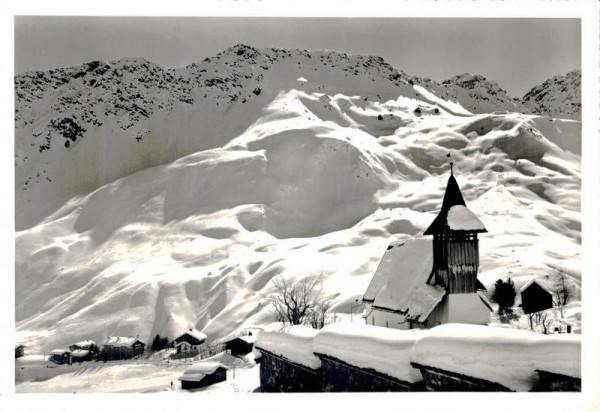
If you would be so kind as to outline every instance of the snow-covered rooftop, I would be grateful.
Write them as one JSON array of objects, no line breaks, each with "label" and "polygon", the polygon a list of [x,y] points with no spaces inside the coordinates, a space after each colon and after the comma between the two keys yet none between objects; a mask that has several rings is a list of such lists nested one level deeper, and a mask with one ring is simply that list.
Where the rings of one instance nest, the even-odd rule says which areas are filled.
[{"label": "snow-covered rooftop", "polygon": [[53,355],[62,355],[66,353],[69,353],[69,350],[65,349],[55,349],[50,352]]},{"label": "snow-covered rooftop", "polygon": [[81,349],[82,350],[73,350],[71,353],[71,355],[75,358],[83,357],[87,356],[90,352],[89,350],[85,350]]},{"label": "snow-covered rooftop", "polygon": [[70,345],[68,346],[76,346],[82,348],[88,348],[92,345],[93,345],[97,344],[93,341],[91,340],[83,340],[85,341],[81,341],[73,343]]},{"label": "snow-covered rooftop", "polygon": [[175,339],[178,339],[183,336],[187,334],[187,335],[191,336],[200,341],[204,341],[207,339],[207,335],[197,329],[191,328]]},{"label": "snow-covered rooftop", "polygon": [[424,321],[434,308],[442,299],[446,292],[443,287],[427,285],[427,280],[433,269],[433,255],[432,240],[425,238],[418,238],[390,244],[381,261],[366,292],[363,297],[363,301],[372,302],[373,306],[406,313],[410,317],[419,321]]},{"label": "snow-covered rooftop", "polygon": [[136,341],[139,341],[139,339],[132,337],[109,336],[104,342],[103,345],[109,346],[128,347],[132,346]]},{"label": "snow-covered rooftop", "polygon": [[525,290],[529,288],[531,285],[535,283],[543,289],[547,291],[548,293],[553,294],[553,293],[550,287],[550,282],[544,281],[536,278],[532,278],[534,279],[531,279],[524,285],[519,289],[519,293],[521,293]]},{"label": "snow-covered rooftop", "polygon": [[522,330],[463,324],[446,324],[431,329],[415,343],[413,351],[413,361],[426,366],[432,366],[457,373],[498,383],[512,390],[519,391],[529,391],[537,381],[536,370],[540,370],[581,378],[581,335],[570,334],[544,335]]},{"label": "snow-covered rooftop", "polygon": [[485,231],[485,228],[483,224],[466,206],[462,205],[455,205],[450,208],[448,212],[447,221],[448,226],[452,230],[477,231]]},{"label": "snow-covered rooftop", "polygon": [[313,354],[313,340],[318,331],[314,329],[304,326],[291,326],[284,329],[279,332],[262,332],[256,340],[255,347],[285,358],[291,361],[308,367],[314,369],[320,368],[320,360]]},{"label": "snow-covered rooftop", "polygon": [[178,380],[193,381],[198,382],[204,378],[204,376],[209,375],[215,372],[218,368],[222,368],[227,369],[227,367],[219,362],[210,361],[200,362],[193,365],[188,369],[184,373]]},{"label": "snow-covered rooftop", "polygon": [[421,376],[419,371],[410,365],[412,350],[415,341],[424,335],[427,331],[419,330],[408,330],[404,331],[374,326],[349,323],[330,324],[318,332],[315,338],[313,348],[316,353],[330,356],[355,366],[367,369],[372,369],[403,381],[412,383],[420,380]]}]

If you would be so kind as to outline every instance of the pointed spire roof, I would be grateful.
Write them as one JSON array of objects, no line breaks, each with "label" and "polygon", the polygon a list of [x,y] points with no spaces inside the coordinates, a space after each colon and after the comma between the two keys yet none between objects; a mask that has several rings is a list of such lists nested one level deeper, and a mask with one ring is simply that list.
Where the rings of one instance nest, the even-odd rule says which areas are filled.
[{"label": "pointed spire roof", "polygon": [[453,176],[452,163],[451,164],[451,174],[448,181],[443,200],[441,209],[438,215],[424,233],[424,235],[429,235],[446,232],[447,230],[477,232],[488,232],[479,220],[467,207],[455,177]]}]

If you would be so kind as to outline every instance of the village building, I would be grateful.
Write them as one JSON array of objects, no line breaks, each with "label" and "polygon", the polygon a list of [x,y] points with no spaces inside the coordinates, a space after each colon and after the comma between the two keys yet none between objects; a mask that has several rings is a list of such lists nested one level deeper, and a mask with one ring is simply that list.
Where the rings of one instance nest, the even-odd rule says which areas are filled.
[{"label": "village building", "polygon": [[523,286],[519,291],[521,298],[521,307],[524,313],[527,314],[533,313],[552,308],[553,306],[553,293],[540,280],[532,279]]},{"label": "village building", "polygon": [[58,364],[71,364],[72,362],[71,354],[68,350],[64,349],[56,349],[51,351],[49,359],[51,361]]},{"label": "village building", "polygon": [[242,356],[252,352],[256,339],[256,335],[252,335],[252,331],[246,336],[240,336],[229,340],[225,342],[225,347],[228,352],[232,355],[237,356]]},{"label": "village building", "polygon": [[479,263],[478,234],[487,232],[483,224],[467,207],[457,182],[451,170],[444,195],[441,210],[423,235],[432,237],[434,239],[423,237],[390,243],[362,299],[367,305],[366,324],[400,329],[429,328],[446,323],[463,323],[487,325],[490,320],[491,305],[484,293],[485,288],[477,278]]},{"label": "village building", "polygon": [[20,358],[20,357],[24,356],[25,346],[26,345],[17,345],[15,348],[15,358]]},{"label": "village building", "polygon": [[205,343],[207,336],[202,332],[192,328],[191,328],[185,332],[173,341],[173,346],[177,349],[177,353],[180,354],[180,353],[197,354],[200,350],[201,345]]},{"label": "village building", "polygon": [[178,378],[182,384],[182,389],[186,390],[199,388],[214,384],[219,382],[226,381],[226,372],[227,368],[222,364],[218,362],[202,362],[194,365],[189,369],[185,371],[183,375]]},{"label": "village building", "polygon": [[86,340],[71,344],[69,347],[70,353],[71,351],[72,362],[83,362],[93,360],[96,353],[94,352],[98,348],[95,342],[91,340]]},{"label": "village building", "polygon": [[129,359],[142,354],[145,349],[145,343],[136,338],[130,337],[114,337],[109,336],[105,341],[101,352],[101,358],[104,360],[114,360]]}]

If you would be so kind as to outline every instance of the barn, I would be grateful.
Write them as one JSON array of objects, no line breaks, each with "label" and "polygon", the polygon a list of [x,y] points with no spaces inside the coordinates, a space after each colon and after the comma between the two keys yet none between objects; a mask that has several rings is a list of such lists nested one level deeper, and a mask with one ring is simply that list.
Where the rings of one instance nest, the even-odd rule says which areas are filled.
[{"label": "barn", "polygon": [[487,232],[483,224],[467,207],[457,182],[453,174],[451,162],[451,174],[447,183],[440,211],[426,231],[423,236],[433,235],[433,239],[425,237],[416,238],[390,243],[362,299],[367,305],[366,320],[368,324],[400,329],[429,328],[445,323],[465,323],[486,325],[490,319],[491,305],[483,293],[485,289],[477,278],[479,263],[479,251],[478,234]]},{"label": "barn", "polygon": [[72,363],[71,354],[68,350],[64,349],[56,349],[51,351],[49,359],[51,361],[58,364],[70,364]]},{"label": "barn", "polygon": [[186,390],[199,388],[208,386],[219,382],[226,381],[226,366],[218,362],[212,362],[208,361],[206,362],[200,362],[193,365],[190,369],[186,370],[182,376],[178,378],[182,383],[182,389]]},{"label": "barn", "polygon": [[173,346],[177,349],[177,353],[188,353],[191,355],[197,354],[200,350],[200,346],[206,341],[207,335],[202,332],[192,328],[191,328],[185,332],[173,341]]},{"label": "barn", "polygon": [[240,336],[227,341],[225,343],[226,350],[228,350],[232,355],[237,356],[242,356],[252,352],[254,344],[256,339],[256,335],[252,335],[250,331],[250,334],[246,336]]},{"label": "barn", "polygon": [[129,359],[142,354],[145,349],[145,343],[136,338],[128,337],[109,336],[105,341],[101,352],[101,358],[106,361],[109,360],[116,360]]},{"label": "barn", "polygon": [[520,289],[521,301],[521,305],[523,312],[527,314],[549,309],[553,307],[553,296],[552,292],[536,279],[532,279]]}]

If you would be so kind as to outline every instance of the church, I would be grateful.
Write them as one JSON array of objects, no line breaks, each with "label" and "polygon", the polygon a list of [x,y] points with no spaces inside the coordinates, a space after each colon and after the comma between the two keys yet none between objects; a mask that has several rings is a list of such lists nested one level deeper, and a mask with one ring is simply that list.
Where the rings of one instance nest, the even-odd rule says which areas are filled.
[{"label": "church", "polygon": [[492,308],[484,293],[485,288],[477,278],[479,259],[478,234],[487,232],[483,224],[467,207],[455,177],[450,162],[451,170],[444,195],[441,210],[425,232],[423,237],[394,242],[389,245],[362,299],[367,305],[366,324],[399,329],[428,328],[447,323],[489,324]]}]

